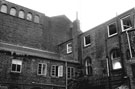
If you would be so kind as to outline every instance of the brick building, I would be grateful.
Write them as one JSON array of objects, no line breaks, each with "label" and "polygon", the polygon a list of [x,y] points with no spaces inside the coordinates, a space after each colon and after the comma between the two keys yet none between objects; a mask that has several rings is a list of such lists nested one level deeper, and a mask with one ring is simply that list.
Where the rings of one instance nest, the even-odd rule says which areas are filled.
[{"label": "brick building", "polygon": [[[85,82],[88,85],[86,89],[92,89],[90,88],[99,89],[135,89],[135,64],[134,60],[135,54],[135,42],[134,40],[135,34],[134,30],[135,26],[134,22],[135,10],[134,8],[123,13],[111,19],[106,22],[91,29],[83,33],[80,31],[79,22],[77,18],[73,23],[64,15],[59,16],[49,17],[44,14],[9,2],[4,0],[0,0],[0,77],[0,88],[4,88],[15,89],[13,88],[22,89],[67,89],[68,84],[68,80],[71,80],[75,78],[79,81],[79,77],[76,78],[76,74],[78,74],[78,70],[82,72],[82,77],[88,81]],[[82,84],[82,88],[84,89],[85,85]]]},{"label": "brick building", "polygon": [[66,89],[67,87],[67,80],[72,78],[75,77],[76,69],[79,63],[78,60],[78,44],[77,37],[81,32],[79,28],[79,23],[77,19],[73,22],[72,22],[64,15],[52,17],[49,17],[44,14],[15,4],[4,0],[0,0],[0,77],[0,88],[5,89],[9,88],[10,89],[62,89]]},{"label": "brick building", "polygon": [[91,88],[98,89],[134,89],[135,87],[135,66],[134,62],[135,52],[135,41],[134,43],[135,31],[134,26],[135,26],[134,22],[135,18],[135,10],[134,8],[132,9],[127,11],[109,20],[104,23],[93,28],[79,35],[80,42],[79,53],[79,61],[80,59],[83,66],[84,78],[88,79],[88,86],[90,88],[85,88],[87,89]]}]

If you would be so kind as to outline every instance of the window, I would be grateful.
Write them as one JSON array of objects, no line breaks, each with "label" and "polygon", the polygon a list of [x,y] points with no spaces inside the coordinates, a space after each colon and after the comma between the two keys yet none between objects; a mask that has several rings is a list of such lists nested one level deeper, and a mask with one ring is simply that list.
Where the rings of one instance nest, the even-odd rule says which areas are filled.
[{"label": "window", "polygon": [[68,43],[67,46],[67,53],[71,53],[72,51],[72,43]]},{"label": "window", "polygon": [[132,24],[131,21],[130,16],[127,16],[121,19],[121,25],[122,31],[128,30],[132,28]]},{"label": "window", "polygon": [[30,21],[32,21],[32,14],[29,12],[27,15],[26,19]]},{"label": "window", "polygon": [[12,65],[11,72],[21,73],[22,65],[22,61],[21,60],[13,59],[12,61]]},{"label": "window", "polygon": [[23,10],[20,10],[19,13],[18,17],[20,18],[24,18],[25,15]]},{"label": "window", "polygon": [[86,75],[92,75],[92,67],[91,60],[88,56],[85,60],[85,71]]},{"label": "window", "polygon": [[51,67],[51,76],[54,77],[63,77],[63,66],[53,65]]},{"label": "window", "polygon": [[10,15],[15,16],[16,14],[16,9],[12,7],[10,10]]},{"label": "window", "polygon": [[67,70],[67,78],[70,79],[75,77],[75,69],[72,67],[68,67]]},{"label": "window", "polygon": [[84,38],[84,45],[85,47],[89,45],[90,45],[91,42],[90,35],[86,36]]},{"label": "window", "polygon": [[34,20],[35,23],[39,23],[39,16],[37,15],[35,15]]},{"label": "window", "polygon": [[123,68],[122,67],[120,60],[120,53],[119,49],[113,49],[111,52],[110,56],[111,56],[112,63],[112,67],[114,70],[119,69]]},{"label": "window", "polygon": [[38,75],[46,75],[47,73],[47,64],[43,63],[39,63],[38,66]]},{"label": "window", "polygon": [[133,64],[131,65],[133,77],[135,78],[135,64]]},{"label": "window", "polygon": [[112,25],[111,23],[108,27],[108,37],[112,36],[116,34],[117,34],[116,24],[114,22]]},{"label": "window", "polygon": [[7,5],[2,5],[0,11],[4,13],[7,13]]}]

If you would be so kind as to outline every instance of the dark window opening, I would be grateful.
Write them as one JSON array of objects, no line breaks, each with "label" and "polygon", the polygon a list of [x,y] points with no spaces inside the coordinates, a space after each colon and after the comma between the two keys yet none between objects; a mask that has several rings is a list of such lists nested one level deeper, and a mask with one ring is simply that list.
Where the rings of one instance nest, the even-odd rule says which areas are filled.
[{"label": "dark window opening", "polygon": [[114,24],[112,24],[108,26],[109,32],[109,36],[110,36],[117,33],[116,26],[115,22]]},{"label": "dark window opening", "polygon": [[84,42],[84,46],[86,46],[90,45],[91,42],[90,35],[86,36],[85,35]]}]

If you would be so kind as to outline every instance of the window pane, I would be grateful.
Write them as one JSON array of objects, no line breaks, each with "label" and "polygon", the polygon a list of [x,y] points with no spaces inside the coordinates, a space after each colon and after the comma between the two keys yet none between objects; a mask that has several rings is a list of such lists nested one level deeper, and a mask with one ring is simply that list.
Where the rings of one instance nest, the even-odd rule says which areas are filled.
[{"label": "window pane", "polygon": [[18,17],[20,18],[24,18],[24,14],[25,16],[24,11],[20,10],[19,12],[19,16]]},{"label": "window pane", "polygon": [[53,77],[54,75],[55,77],[55,67],[57,66],[52,66],[51,70],[52,69],[51,71]]},{"label": "window pane", "polygon": [[56,76],[58,76],[58,66],[56,66]]},{"label": "window pane", "polygon": [[132,26],[130,18],[130,16],[127,17],[123,19],[122,20],[122,25],[123,23],[122,27],[123,25],[123,30],[125,30],[131,28]]},{"label": "window pane", "polygon": [[116,28],[116,24],[113,24],[109,25],[109,35],[113,35],[113,34],[117,33]]},{"label": "window pane", "polygon": [[118,61],[114,62],[113,63],[113,69],[121,69],[122,67],[120,62]]},{"label": "window pane", "polygon": [[12,64],[12,71],[16,71],[16,64]]},{"label": "window pane", "polygon": [[38,66],[38,74],[41,74],[41,69],[42,65],[40,63]]},{"label": "window pane", "polygon": [[30,21],[32,21],[32,14],[30,13],[28,13],[26,19]]},{"label": "window pane", "polygon": [[42,73],[44,76],[46,73],[46,64],[43,64]]},{"label": "window pane", "polygon": [[10,15],[11,15],[15,16],[16,14],[16,9],[15,8],[11,8],[10,11]]},{"label": "window pane", "polygon": [[74,68],[71,68],[71,75],[73,79],[74,76]]},{"label": "window pane", "polygon": [[39,23],[39,16],[36,15],[34,18],[34,22]]},{"label": "window pane", "polygon": [[72,51],[72,45],[73,44],[69,43],[67,45],[67,53],[71,53]]},{"label": "window pane", "polygon": [[7,5],[3,5],[2,4],[1,9],[0,11],[4,13],[7,13]]},{"label": "window pane", "polygon": [[21,66],[19,65],[17,65],[17,72],[20,72],[21,70]]},{"label": "window pane", "polygon": [[90,35],[86,36],[84,38],[84,46],[88,46],[91,42]]},{"label": "window pane", "polygon": [[68,74],[67,77],[70,78],[71,78],[70,75],[70,68],[67,69]]}]

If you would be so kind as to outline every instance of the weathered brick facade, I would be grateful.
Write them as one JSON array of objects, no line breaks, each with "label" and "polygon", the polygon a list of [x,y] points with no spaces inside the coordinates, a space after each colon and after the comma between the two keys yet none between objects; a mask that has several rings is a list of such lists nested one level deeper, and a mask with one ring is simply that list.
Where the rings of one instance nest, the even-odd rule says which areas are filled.
[{"label": "weathered brick facade", "polygon": [[[78,21],[72,22],[64,15],[52,17],[45,16],[45,15],[36,11],[17,5],[4,0],[0,0],[0,11],[1,9],[0,16],[0,65],[0,86],[1,88],[5,88],[14,89],[14,88],[21,89],[67,89],[67,85],[68,77],[72,78],[75,77],[76,69],[79,63],[78,58],[78,45],[76,40],[79,33],[80,35],[80,29],[77,27],[79,23],[76,22]],[[73,41],[75,50],[70,54],[67,54],[65,50],[65,52],[61,51],[67,49],[67,47],[65,43],[69,40]],[[10,11],[12,7],[16,10],[16,14],[13,16]],[[20,18],[19,15],[19,11],[24,11],[24,18]],[[13,64],[13,60],[19,60],[16,63],[16,68],[18,69],[14,69]],[[35,22],[35,16],[39,16],[39,22]],[[43,66],[39,67],[39,63],[47,65],[44,68]],[[39,75],[40,71],[45,74],[43,75]],[[52,66],[57,66],[54,70]],[[73,70],[69,72],[69,68],[73,69]],[[2,7],[4,4],[4,8],[2,12]],[[76,37],[73,36],[75,32],[76,36]],[[30,13],[32,14],[28,16],[29,12]],[[6,8],[7,6],[7,12],[6,10],[5,6]],[[13,72],[15,70],[18,72]],[[66,74],[70,74],[70,76],[68,75]],[[20,67],[17,66],[18,64]],[[70,26],[72,25],[73,27]],[[65,46],[62,45],[64,44]]]}]

